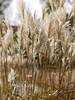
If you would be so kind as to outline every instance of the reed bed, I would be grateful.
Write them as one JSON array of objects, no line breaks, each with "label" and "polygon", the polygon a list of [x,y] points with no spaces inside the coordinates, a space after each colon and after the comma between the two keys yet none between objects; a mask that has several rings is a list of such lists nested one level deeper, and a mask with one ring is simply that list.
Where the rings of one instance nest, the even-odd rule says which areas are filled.
[{"label": "reed bed", "polygon": [[0,100],[56,100],[74,100],[75,98],[75,80],[74,76],[75,72],[75,51],[74,46],[75,48],[74,37],[75,32],[74,17],[74,9],[73,11],[73,15],[71,16],[67,16],[64,10],[63,5],[63,0],[59,2],[56,1],[58,0],[49,0],[48,2],[50,13],[44,11],[44,15],[42,20],[38,20],[35,18],[33,19],[31,15],[29,13],[23,12],[23,5],[21,6],[20,4],[20,11],[22,15],[22,25],[14,28],[7,23],[2,22],[1,26],[0,39]]}]

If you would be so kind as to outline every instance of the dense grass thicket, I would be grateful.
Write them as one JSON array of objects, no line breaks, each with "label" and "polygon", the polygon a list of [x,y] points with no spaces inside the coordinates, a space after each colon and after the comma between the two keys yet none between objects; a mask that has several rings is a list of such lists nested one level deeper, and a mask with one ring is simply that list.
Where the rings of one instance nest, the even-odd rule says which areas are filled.
[{"label": "dense grass thicket", "polygon": [[69,15],[65,10],[64,7],[64,0],[45,0],[48,2],[42,1],[40,1],[45,3],[45,7],[43,4],[43,18],[38,20],[34,15],[34,19],[29,12],[24,11],[23,2],[20,2],[19,10],[21,14],[22,18],[21,20],[22,24],[18,26],[13,26],[9,24],[7,19],[3,19],[0,25],[0,100],[74,100],[75,98],[75,2],[72,3],[73,8]]}]

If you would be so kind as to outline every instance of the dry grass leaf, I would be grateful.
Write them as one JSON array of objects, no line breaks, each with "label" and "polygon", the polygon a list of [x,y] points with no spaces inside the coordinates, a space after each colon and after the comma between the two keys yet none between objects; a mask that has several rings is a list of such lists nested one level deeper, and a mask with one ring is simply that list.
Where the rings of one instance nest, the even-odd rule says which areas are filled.
[{"label": "dry grass leaf", "polygon": [[73,7],[73,8],[71,16],[75,16],[75,2],[74,0]]},{"label": "dry grass leaf", "polygon": [[13,39],[13,34],[12,30],[8,29],[7,32],[2,39],[2,45],[4,49],[7,49],[10,44],[12,43]]}]

